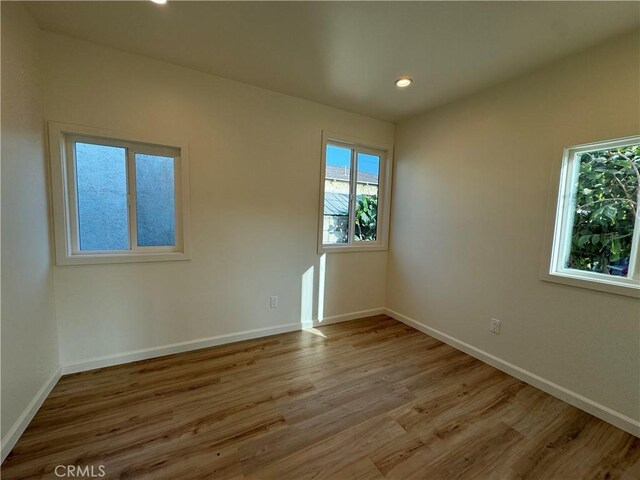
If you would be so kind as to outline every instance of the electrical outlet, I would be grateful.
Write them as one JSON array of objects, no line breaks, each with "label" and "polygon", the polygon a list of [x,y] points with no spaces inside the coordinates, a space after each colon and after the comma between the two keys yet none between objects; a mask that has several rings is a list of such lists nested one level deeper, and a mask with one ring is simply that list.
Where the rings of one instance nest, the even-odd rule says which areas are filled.
[{"label": "electrical outlet", "polygon": [[494,318],[491,318],[489,328],[490,332],[495,333],[493,334],[499,335],[502,321]]},{"label": "electrical outlet", "polygon": [[278,308],[279,304],[279,300],[278,296],[271,296],[270,299],[270,308]]}]

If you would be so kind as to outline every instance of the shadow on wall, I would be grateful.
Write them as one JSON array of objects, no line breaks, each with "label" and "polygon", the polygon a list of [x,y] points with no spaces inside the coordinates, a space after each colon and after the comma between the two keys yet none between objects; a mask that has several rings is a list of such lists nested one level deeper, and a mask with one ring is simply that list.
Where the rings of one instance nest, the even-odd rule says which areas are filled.
[{"label": "shadow on wall", "polygon": [[325,283],[326,261],[326,254],[322,254],[319,260],[317,280],[317,289],[318,295],[316,309],[317,313],[316,322],[314,322],[313,312],[314,308],[314,291],[315,269],[313,265],[308,268],[302,275],[301,280],[301,308],[300,321],[302,328],[310,328],[314,326],[314,323],[321,324],[324,318],[324,303]]}]

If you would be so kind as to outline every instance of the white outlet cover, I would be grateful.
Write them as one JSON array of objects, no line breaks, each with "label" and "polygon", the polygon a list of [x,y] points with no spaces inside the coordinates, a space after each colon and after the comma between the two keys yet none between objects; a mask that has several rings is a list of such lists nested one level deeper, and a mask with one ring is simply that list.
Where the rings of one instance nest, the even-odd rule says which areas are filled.
[{"label": "white outlet cover", "polygon": [[491,317],[490,322],[489,329],[492,333],[496,334],[500,334],[501,321],[497,319]]},{"label": "white outlet cover", "polygon": [[279,304],[278,306],[279,301],[278,296],[271,296],[270,299],[270,308],[278,308]]}]

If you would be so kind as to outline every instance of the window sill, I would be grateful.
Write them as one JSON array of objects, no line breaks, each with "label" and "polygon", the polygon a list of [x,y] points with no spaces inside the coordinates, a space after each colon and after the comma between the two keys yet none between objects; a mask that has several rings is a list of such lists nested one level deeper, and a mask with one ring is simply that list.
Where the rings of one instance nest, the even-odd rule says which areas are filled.
[{"label": "window sill", "polygon": [[540,278],[544,281],[553,282],[581,288],[585,288],[613,294],[627,296],[640,299],[640,283],[632,283],[632,281],[625,283],[614,282],[606,278],[601,279],[589,278],[588,279],[578,274],[567,272],[555,272],[553,273],[543,273]]},{"label": "window sill", "polygon": [[181,252],[172,252],[160,253],[157,252],[153,253],[117,254],[78,255],[67,256],[57,260],[57,266],[87,265],[104,264],[133,263],[190,260],[190,254]]},{"label": "window sill", "polygon": [[388,249],[386,245],[376,244],[371,245],[341,245],[335,246],[325,245],[321,245],[318,250],[318,254],[331,253],[364,252],[371,251],[385,251]]}]

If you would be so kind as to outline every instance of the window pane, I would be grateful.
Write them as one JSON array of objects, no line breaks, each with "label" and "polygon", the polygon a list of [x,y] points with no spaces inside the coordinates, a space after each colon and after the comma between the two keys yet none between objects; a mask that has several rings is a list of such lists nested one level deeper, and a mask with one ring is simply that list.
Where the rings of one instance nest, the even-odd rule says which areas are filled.
[{"label": "window pane", "polygon": [[377,238],[377,225],[379,182],[380,157],[373,155],[362,153],[357,153],[357,171],[355,224],[354,241],[375,241]]},{"label": "window pane", "polygon": [[175,246],[175,194],[174,171],[174,158],[143,154],[135,154],[136,178],[136,189],[137,239],[138,246]]},{"label": "window pane", "polygon": [[323,244],[335,244],[348,243],[349,208],[351,169],[351,149],[331,145],[327,145],[326,156],[325,188],[323,230]]},{"label": "window pane", "polygon": [[575,213],[569,254],[566,264],[568,268],[591,271],[603,274],[626,277],[628,273],[634,226],[638,205],[638,169],[640,169],[640,145],[635,145],[613,149],[580,153],[576,154],[575,161],[579,162],[579,172],[575,185]]},{"label": "window pane", "polygon": [[126,160],[126,150],[123,148],[76,142],[75,151],[79,236],[80,250],[129,250],[127,191]]}]

